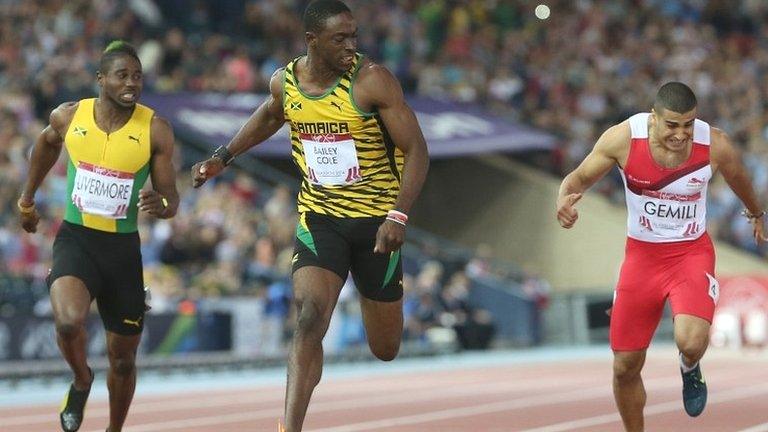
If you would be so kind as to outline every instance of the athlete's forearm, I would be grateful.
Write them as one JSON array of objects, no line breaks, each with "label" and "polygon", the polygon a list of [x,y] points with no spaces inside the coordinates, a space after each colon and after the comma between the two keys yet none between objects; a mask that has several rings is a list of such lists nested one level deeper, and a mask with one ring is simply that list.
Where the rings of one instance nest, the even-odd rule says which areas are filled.
[{"label": "athlete's forearm", "polygon": [[420,193],[428,171],[429,165],[429,158],[427,148],[425,142],[418,145],[413,145],[405,155],[400,192],[394,208],[407,214],[409,213],[413,204]]},{"label": "athlete's forearm", "polygon": [[574,171],[567,175],[563,180],[561,184],[559,189],[558,198],[562,198],[572,194],[583,193],[589,186],[583,184],[578,175],[576,171]]},{"label": "athlete's forearm", "polygon": [[752,186],[751,179],[744,169],[739,169],[732,175],[723,175],[726,181],[732,190],[743,203],[748,211],[752,214],[757,214],[764,210],[758,200],[755,192]]},{"label": "athlete's forearm", "polygon": [[277,118],[269,112],[268,105],[268,101],[260,105],[226,147],[233,157],[244,153],[249,149],[261,143],[276,133],[284,124],[284,120]]},{"label": "athlete's forearm", "polygon": [[28,177],[22,192],[22,198],[27,201],[33,201],[35,193],[44,180],[50,170],[56,162],[61,152],[61,145],[54,145],[47,142],[45,138],[45,132],[38,137],[38,138],[33,148],[30,160]]}]

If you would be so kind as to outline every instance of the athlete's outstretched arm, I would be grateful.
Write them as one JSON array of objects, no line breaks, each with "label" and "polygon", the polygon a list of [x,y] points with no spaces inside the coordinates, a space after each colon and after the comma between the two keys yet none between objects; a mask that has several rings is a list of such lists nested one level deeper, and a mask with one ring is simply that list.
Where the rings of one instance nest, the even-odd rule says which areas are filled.
[{"label": "athlete's outstretched arm", "polygon": [[[225,147],[226,151],[233,157],[241,154],[264,141],[276,133],[285,123],[282,95],[285,70],[281,67],[272,76],[270,82],[270,94],[265,100],[255,111],[239,131]],[[196,164],[192,167],[193,187],[199,187],[208,179],[217,175],[226,167],[220,157],[213,157]]]},{"label": "athlete's outstretched arm", "polygon": [[[760,205],[752,185],[751,179],[742,161],[740,152],[732,144],[727,134],[721,130],[712,127],[710,155],[714,170],[719,171],[732,190],[744,204],[748,212],[752,215],[760,215],[763,209]],[[754,232],[755,240],[765,240],[763,222],[763,217],[749,218],[754,226]]]},{"label": "athlete's outstretched arm", "polygon": [[159,218],[167,219],[175,216],[179,202],[179,198],[176,186],[175,169],[172,162],[174,150],[174,136],[171,124],[166,119],[156,116],[152,118],[151,129],[152,143],[150,165],[153,190],[140,190],[139,195],[139,209]]},{"label": "athlete's outstretched arm", "polygon": [[[395,204],[395,209],[408,214],[421,190],[428,171],[429,161],[427,146],[423,134],[413,111],[406,102],[399,82],[386,68],[369,62],[359,76],[358,89],[362,89],[371,105],[377,110],[393,142],[404,154],[404,163],[399,194]],[[404,226],[387,220],[381,227],[377,236],[375,252],[386,253],[399,249],[404,240]]]},{"label": "athlete's outstretched arm", "polygon": [[31,154],[27,180],[18,203],[21,213],[21,225],[26,232],[36,232],[36,228],[39,221],[39,216],[34,207],[34,197],[37,190],[60,155],[66,131],[77,108],[77,102],[68,102],[54,109],[49,117],[49,125],[45,127],[37,139]]},{"label": "athlete's outstretched arm", "polygon": [[629,124],[625,122],[607,129],[596,143],[593,149],[576,169],[566,176],[562,181],[557,199],[557,218],[561,226],[565,228],[571,228],[578,218],[578,213],[574,206],[586,190],[607,174],[614,165],[618,164],[618,157],[622,146],[628,145],[630,138]]}]

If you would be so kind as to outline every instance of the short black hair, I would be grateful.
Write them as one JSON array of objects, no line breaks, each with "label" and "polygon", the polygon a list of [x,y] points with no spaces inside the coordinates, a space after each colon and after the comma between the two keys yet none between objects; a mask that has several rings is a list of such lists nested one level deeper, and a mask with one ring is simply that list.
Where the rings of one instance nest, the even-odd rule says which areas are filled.
[{"label": "short black hair", "polygon": [[678,113],[686,113],[697,107],[697,102],[695,94],[687,85],[680,82],[666,82],[658,91],[654,103],[654,110],[659,113],[666,109]]},{"label": "short black hair", "polygon": [[122,40],[114,40],[108,44],[106,48],[103,52],[99,64],[99,71],[102,73],[106,73],[114,60],[121,56],[126,55],[134,58],[140,64],[140,60],[134,47],[130,44]]},{"label": "short black hair", "polygon": [[351,13],[351,10],[342,2],[338,0],[314,0],[306,8],[303,15],[303,22],[305,31],[316,33],[320,32],[323,28],[325,21],[329,18],[345,12]]}]

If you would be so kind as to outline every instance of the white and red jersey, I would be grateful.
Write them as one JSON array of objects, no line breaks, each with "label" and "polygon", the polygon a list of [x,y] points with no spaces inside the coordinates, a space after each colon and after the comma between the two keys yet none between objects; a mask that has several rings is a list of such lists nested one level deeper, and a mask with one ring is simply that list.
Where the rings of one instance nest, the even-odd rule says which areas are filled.
[{"label": "white and red jersey", "polygon": [[706,232],[706,194],[708,183],[712,176],[710,161],[710,125],[696,118],[694,125],[692,149],[689,158],[676,168],[666,168],[658,164],[653,158],[650,148],[648,134],[648,119],[651,113],[640,113],[630,117],[631,138],[629,154],[625,167],[619,170],[625,185],[625,193],[628,211],[628,237],[642,241],[659,243],[696,240]]}]

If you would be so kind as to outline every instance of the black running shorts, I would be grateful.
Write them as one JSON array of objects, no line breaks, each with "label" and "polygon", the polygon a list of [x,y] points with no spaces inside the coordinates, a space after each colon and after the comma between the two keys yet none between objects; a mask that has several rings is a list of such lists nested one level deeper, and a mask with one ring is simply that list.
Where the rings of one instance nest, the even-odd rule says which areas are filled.
[{"label": "black running shorts", "polygon": [[93,300],[95,298],[105,329],[121,335],[137,335],[143,330],[143,321],[145,310],[145,299],[139,233],[113,233],[96,230],[63,221],[53,245],[53,263],[48,279],[50,287],[59,278],[65,276],[73,276],[83,281]]},{"label": "black running shorts", "polygon": [[304,266],[316,266],[332,271],[345,280],[350,272],[358,290],[363,297],[376,301],[391,302],[401,299],[403,294],[402,281],[402,263],[399,250],[388,254],[373,253],[378,229],[385,219],[384,217],[357,218],[341,218],[311,213],[301,213],[297,227],[296,240],[292,268],[293,272]]}]

